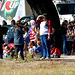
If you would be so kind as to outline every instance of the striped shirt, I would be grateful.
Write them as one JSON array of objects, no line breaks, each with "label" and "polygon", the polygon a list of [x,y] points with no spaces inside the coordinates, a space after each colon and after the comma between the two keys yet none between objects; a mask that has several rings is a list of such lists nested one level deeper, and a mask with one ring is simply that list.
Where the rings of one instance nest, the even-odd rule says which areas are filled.
[{"label": "striped shirt", "polygon": [[36,32],[31,32],[30,35],[30,41],[34,41],[35,43],[36,39],[35,41],[36,36]]}]

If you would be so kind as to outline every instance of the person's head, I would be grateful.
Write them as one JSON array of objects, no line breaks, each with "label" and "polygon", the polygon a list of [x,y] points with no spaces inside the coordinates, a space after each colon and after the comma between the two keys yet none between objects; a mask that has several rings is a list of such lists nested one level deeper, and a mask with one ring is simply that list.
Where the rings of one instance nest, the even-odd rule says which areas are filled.
[{"label": "person's head", "polygon": [[8,45],[7,43],[4,43],[3,47],[4,45],[4,47]]},{"label": "person's head", "polygon": [[34,26],[32,26],[31,29],[31,31],[36,31],[36,27]]},{"label": "person's head", "polygon": [[35,24],[35,21],[33,20],[30,21],[31,26]]},{"label": "person's head", "polygon": [[6,51],[10,50],[10,48],[11,47],[7,46],[5,48]]},{"label": "person's head", "polygon": [[67,26],[68,30],[72,30],[72,26],[70,24]]},{"label": "person's head", "polygon": [[15,25],[15,20],[12,20],[11,23],[12,26]]},{"label": "person's head", "polygon": [[7,23],[4,19],[2,22],[3,25],[7,25]]},{"label": "person's head", "polygon": [[74,24],[73,20],[72,22],[69,23],[72,27]]},{"label": "person's head", "polygon": [[19,21],[21,20],[17,21],[17,26],[20,27],[21,25],[21,21]]},{"label": "person's head", "polygon": [[28,44],[31,49],[33,46],[33,42],[31,42],[33,41],[29,42],[29,44]]},{"label": "person's head", "polygon": [[64,22],[65,25],[68,25],[68,21],[66,19]]},{"label": "person's head", "polygon": [[41,41],[37,41],[37,45],[40,46],[41,46]]},{"label": "person's head", "polygon": [[11,52],[16,49],[13,47],[11,47],[10,49],[10,53]]},{"label": "person's head", "polygon": [[29,28],[25,26],[24,29],[24,31],[25,33],[29,31]]},{"label": "person's head", "polygon": [[51,45],[51,50],[55,50],[55,46],[53,45]]}]

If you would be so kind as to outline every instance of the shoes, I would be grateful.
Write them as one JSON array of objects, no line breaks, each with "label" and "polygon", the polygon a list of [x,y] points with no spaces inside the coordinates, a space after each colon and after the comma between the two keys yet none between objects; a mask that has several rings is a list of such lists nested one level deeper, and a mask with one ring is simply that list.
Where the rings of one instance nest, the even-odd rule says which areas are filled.
[{"label": "shoes", "polygon": [[49,57],[44,58],[47,60],[49,60]]},{"label": "shoes", "polygon": [[14,61],[17,61],[17,59],[14,59]]},{"label": "shoes", "polygon": [[42,57],[41,56],[40,60],[44,60],[46,58]]}]

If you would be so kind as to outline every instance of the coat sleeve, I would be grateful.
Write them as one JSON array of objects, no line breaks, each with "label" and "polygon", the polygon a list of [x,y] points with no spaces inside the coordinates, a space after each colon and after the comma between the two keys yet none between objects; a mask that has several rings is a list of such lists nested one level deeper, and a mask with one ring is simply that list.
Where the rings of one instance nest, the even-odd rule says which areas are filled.
[{"label": "coat sleeve", "polygon": [[47,32],[51,33],[52,31],[52,23],[49,19],[48,24],[49,31]]}]

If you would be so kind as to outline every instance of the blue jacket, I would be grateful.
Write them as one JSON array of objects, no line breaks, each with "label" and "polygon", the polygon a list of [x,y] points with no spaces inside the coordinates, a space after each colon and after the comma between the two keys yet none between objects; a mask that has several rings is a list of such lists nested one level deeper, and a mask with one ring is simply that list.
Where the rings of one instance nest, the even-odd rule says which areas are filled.
[{"label": "blue jacket", "polygon": [[7,35],[8,38],[14,38],[14,34],[13,30],[15,26],[16,25],[12,26],[11,26],[8,28]]},{"label": "blue jacket", "polygon": [[21,27],[17,27],[16,29],[15,27],[14,34],[14,45],[23,45],[24,43],[24,41],[23,36],[24,32]]},{"label": "blue jacket", "polygon": [[34,51],[36,53],[37,53],[36,51],[37,49],[42,56],[43,54],[42,46],[38,46]]}]

